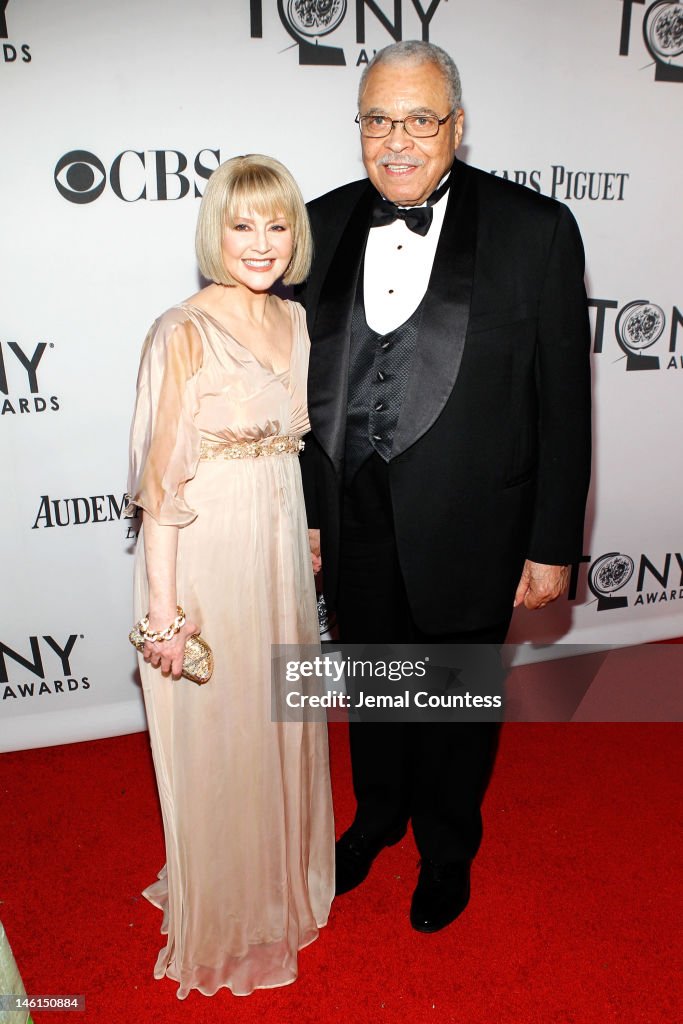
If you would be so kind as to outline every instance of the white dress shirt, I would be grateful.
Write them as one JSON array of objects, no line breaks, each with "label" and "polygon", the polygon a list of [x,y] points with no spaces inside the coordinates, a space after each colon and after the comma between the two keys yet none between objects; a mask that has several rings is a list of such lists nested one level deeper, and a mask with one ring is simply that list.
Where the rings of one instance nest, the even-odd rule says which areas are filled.
[{"label": "white dress shirt", "polygon": [[365,253],[364,270],[364,295],[365,315],[369,327],[378,334],[386,334],[406,321],[419,305],[427,289],[448,200],[448,191],[433,205],[433,221],[425,237],[411,231],[400,218],[390,224],[370,229]]}]

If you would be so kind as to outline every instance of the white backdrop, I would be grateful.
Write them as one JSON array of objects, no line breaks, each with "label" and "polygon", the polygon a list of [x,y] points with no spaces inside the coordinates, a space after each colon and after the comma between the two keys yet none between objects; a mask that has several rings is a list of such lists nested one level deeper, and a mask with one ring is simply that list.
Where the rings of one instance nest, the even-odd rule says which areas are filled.
[{"label": "white backdrop", "polygon": [[269,152],[290,166],[308,199],[363,173],[355,124],[355,94],[362,65],[375,50],[398,38],[428,38],[449,50],[462,70],[466,118],[463,158],[568,202],[584,234],[594,340],[596,453],[584,554],[569,596],[541,614],[516,613],[511,639],[533,643],[631,643],[683,634],[683,538],[681,534],[680,446],[683,357],[680,196],[683,4],[597,0],[468,3],[464,0],[331,0],[194,0],[90,0],[9,0],[0,21],[1,200],[0,427],[4,491],[0,537],[3,612],[0,622],[0,750],[130,732],[145,726],[127,635],[130,626],[133,535],[120,513],[127,472],[127,439],[140,346],[148,326],[160,312],[197,289],[192,234],[205,177],[220,159],[244,152]]}]

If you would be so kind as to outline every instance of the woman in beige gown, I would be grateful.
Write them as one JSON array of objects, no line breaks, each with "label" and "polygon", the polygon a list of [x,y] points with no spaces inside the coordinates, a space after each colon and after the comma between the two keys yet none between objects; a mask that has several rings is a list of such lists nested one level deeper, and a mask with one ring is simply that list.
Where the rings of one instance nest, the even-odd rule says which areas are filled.
[{"label": "woman in beige gown", "polygon": [[[238,995],[291,983],[297,976],[297,951],[314,940],[327,919],[334,888],[334,840],[325,725],[271,721],[271,645],[318,642],[317,613],[298,459],[299,440],[307,432],[306,383],[309,344],[302,307],[271,295],[269,289],[283,274],[286,283],[303,280],[310,262],[310,236],[305,208],[297,187],[285,167],[268,157],[237,157],[218,168],[208,183],[199,214],[197,248],[201,273],[214,283],[159,317],[144,341],[131,439],[130,502],[143,510],[143,527],[136,554],[135,619],[149,613],[149,631],[163,630],[183,608],[187,620],[171,639],[146,643],[140,669],[165,833],[166,865],[144,895],[163,911],[162,932],[168,936],[153,973],[179,981],[178,998],[185,998],[193,987],[208,996],[225,986]],[[215,668],[211,680],[201,687],[179,676],[185,639],[199,630],[214,652]]]}]

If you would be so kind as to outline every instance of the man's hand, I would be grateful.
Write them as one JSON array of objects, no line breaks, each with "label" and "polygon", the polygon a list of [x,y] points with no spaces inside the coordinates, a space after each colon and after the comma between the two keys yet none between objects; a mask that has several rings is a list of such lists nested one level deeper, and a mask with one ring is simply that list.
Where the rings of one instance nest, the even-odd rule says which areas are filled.
[{"label": "man's hand", "polygon": [[309,529],[308,532],[312,566],[314,575],[320,571],[322,564],[320,548],[320,529]]},{"label": "man's hand", "polygon": [[514,608],[523,603],[526,608],[532,610],[545,607],[549,602],[553,601],[566,590],[569,580],[569,566],[548,565],[526,560],[522,572],[521,578],[517,588],[514,600]]}]

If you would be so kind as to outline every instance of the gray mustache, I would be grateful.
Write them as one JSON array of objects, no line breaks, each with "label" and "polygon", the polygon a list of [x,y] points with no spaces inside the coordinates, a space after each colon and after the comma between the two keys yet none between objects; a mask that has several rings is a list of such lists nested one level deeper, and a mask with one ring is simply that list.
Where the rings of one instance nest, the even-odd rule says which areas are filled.
[{"label": "gray mustache", "polygon": [[389,164],[395,165],[414,166],[422,166],[424,161],[417,160],[403,159],[387,156],[382,157],[376,162],[377,166],[385,166]]}]

